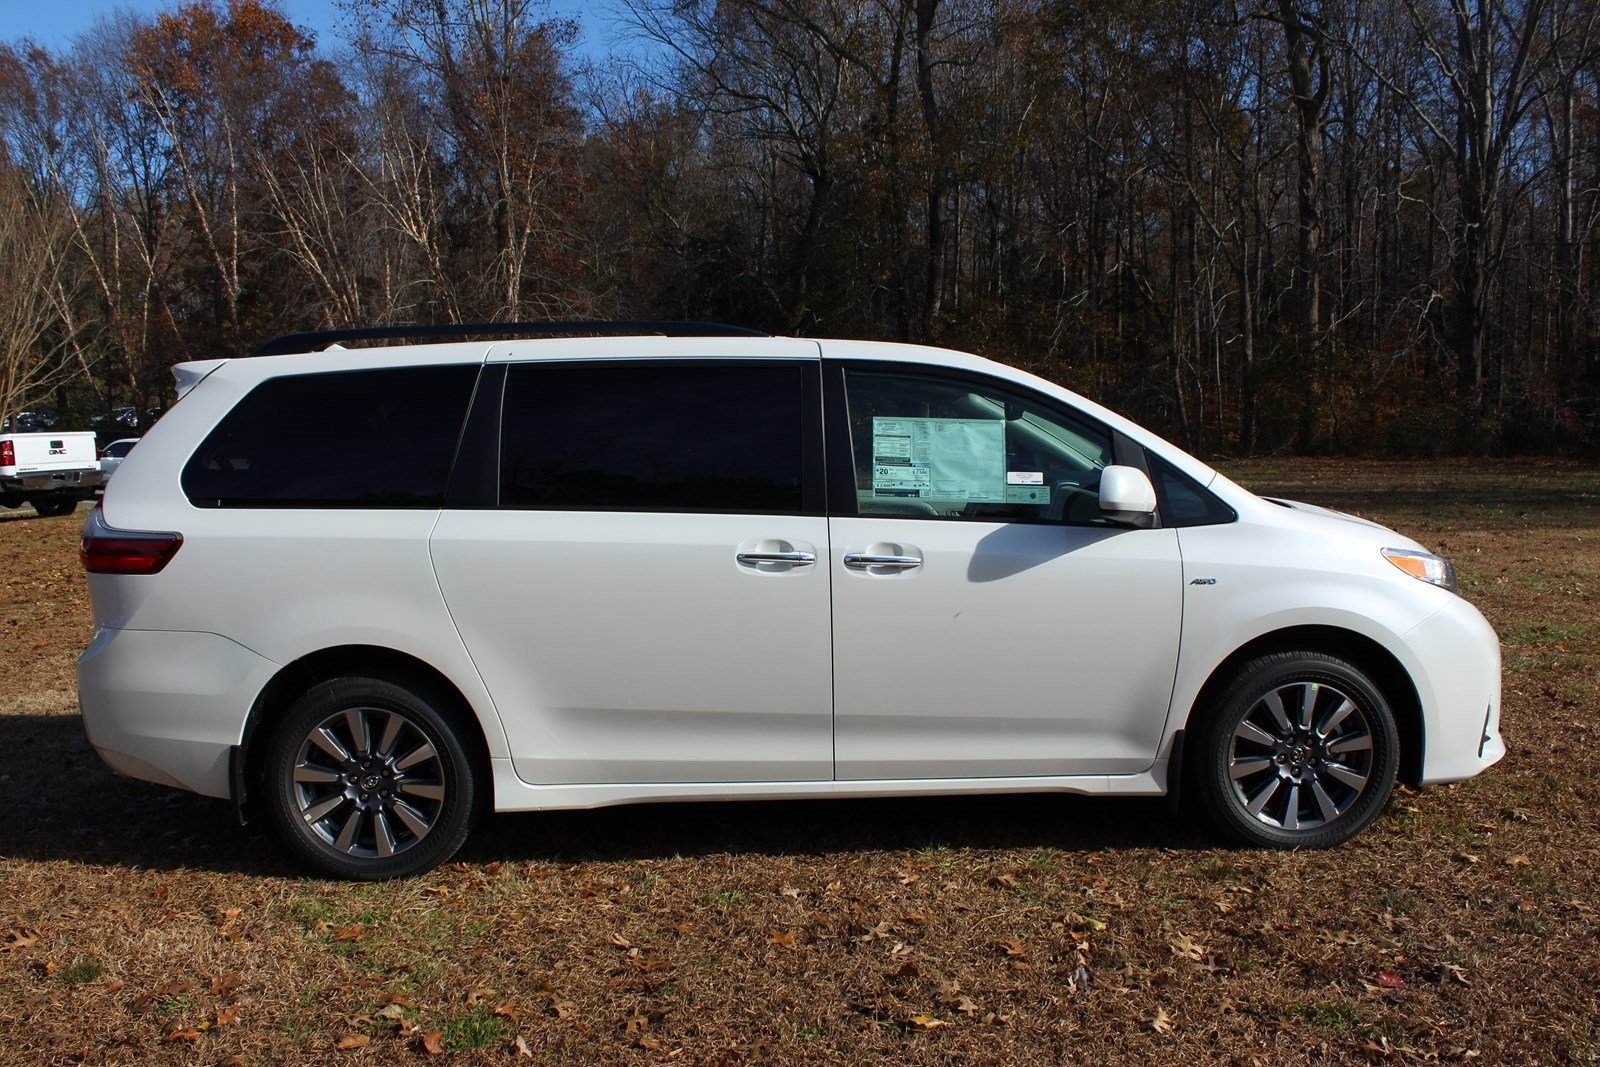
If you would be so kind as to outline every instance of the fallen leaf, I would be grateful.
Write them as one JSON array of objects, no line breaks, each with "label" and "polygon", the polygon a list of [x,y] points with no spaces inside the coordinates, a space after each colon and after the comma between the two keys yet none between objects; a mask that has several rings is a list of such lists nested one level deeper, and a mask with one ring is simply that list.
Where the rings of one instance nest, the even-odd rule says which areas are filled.
[{"label": "fallen leaf", "polygon": [[518,1056],[522,1058],[533,1058],[533,1053],[522,1036],[518,1035],[515,1040],[515,1046]]},{"label": "fallen leaf", "polygon": [[331,927],[332,933],[330,940],[334,942],[350,942],[358,940],[363,936],[364,930],[363,925],[359,922],[343,927]]},{"label": "fallen leaf", "polygon": [[1512,867],[1527,866],[1531,864],[1531,860],[1525,855],[1518,854],[1508,857],[1504,863]]},{"label": "fallen leaf", "polygon": [[947,1026],[950,1024],[926,1014],[915,1014],[908,1017],[907,1022],[917,1029],[928,1030],[943,1026]]},{"label": "fallen leaf", "polygon": [[796,949],[793,931],[775,931],[768,934],[767,944],[792,950]]},{"label": "fallen leaf", "polygon": [[164,1031],[163,1040],[169,1042],[185,1042],[194,1043],[199,1041],[201,1035],[198,1030],[191,1027],[184,1026],[180,1023],[173,1023]]},{"label": "fallen leaf", "polygon": [[434,1031],[423,1033],[419,1039],[419,1047],[424,1054],[431,1056],[440,1055],[444,1053],[442,1032]]},{"label": "fallen leaf", "polygon": [[1377,973],[1376,978],[1378,985],[1384,988],[1399,988],[1405,986],[1405,980],[1393,972],[1385,970]]},{"label": "fallen leaf", "polygon": [[0,952],[10,952],[29,948],[37,942],[37,935],[31,935],[19,929],[8,932],[6,941],[0,944]]},{"label": "fallen leaf", "polygon": [[1152,1030],[1159,1034],[1169,1034],[1175,1029],[1171,1018],[1163,1008],[1158,1007],[1156,1014],[1150,1023]]},{"label": "fallen leaf", "polygon": [[232,1025],[238,1021],[241,1009],[236,1004],[217,1008],[213,1023],[218,1027]]},{"label": "fallen leaf", "polygon": [[1169,941],[1170,948],[1174,955],[1197,962],[1203,960],[1209,952],[1208,948],[1185,933]]},{"label": "fallen leaf", "polygon": [[382,1007],[374,1013],[374,1018],[401,1025],[404,1021],[404,1009],[398,1004],[391,1003]]},{"label": "fallen leaf", "polygon": [[363,1048],[370,1044],[370,1036],[352,1033],[343,1035],[336,1041],[335,1048],[339,1051],[351,1051]]}]

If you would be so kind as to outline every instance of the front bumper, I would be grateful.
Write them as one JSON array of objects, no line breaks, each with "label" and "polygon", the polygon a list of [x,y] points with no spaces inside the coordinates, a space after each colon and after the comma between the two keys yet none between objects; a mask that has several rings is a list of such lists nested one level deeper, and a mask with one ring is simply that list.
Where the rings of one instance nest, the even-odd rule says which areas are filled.
[{"label": "front bumper", "polygon": [[1407,664],[1421,700],[1424,731],[1424,748],[1421,781],[1426,786],[1458,781],[1480,773],[1504,757],[1506,750],[1500,731],[1501,679],[1501,645],[1492,627],[1468,601],[1453,597],[1449,604],[1405,633],[1401,639],[1412,662]]},{"label": "front bumper", "polygon": [[119,773],[216,797],[230,796],[229,749],[241,741],[243,728],[257,694],[277,670],[277,665],[231,640],[209,633],[101,628],[77,663],[79,702],[88,738],[106,764]]}]

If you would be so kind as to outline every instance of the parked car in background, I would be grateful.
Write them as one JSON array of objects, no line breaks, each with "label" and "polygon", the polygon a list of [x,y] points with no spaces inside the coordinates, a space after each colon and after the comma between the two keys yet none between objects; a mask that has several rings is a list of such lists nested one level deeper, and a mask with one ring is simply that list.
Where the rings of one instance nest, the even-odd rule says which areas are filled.
[{"label": "parked car in background", "polygon": [[1254,495],[1150,432],[1054,383],[968,354],[910,345],[773,337],[723,327],[649,324],[660,336],[600,336],[307,351],[369,331],[336,331],[266,346],[295,353],[179,365],[180,400],[126,458],[82,537],[97,630],[77,666],[87,737],[116,771],[232,801],[269,819],[290,848],[324,872],[376,879],[426,870],[455,853],[480,812],[584,808],[639,801],[1057,791],[1128,796],[1182,792],[1234,838],[1259,847],[1331,847],[1377,817],[1398,779],[1422,785],[1471,777],[1502,758],[1497,635],[1459,592],[1451,564],[1406,536],[1345,514]]},{"label": "parked car in background", "polygon": [[53,432],[0,434],[0,506],[15,508],[31,503],[41,516],[63,515],[73,510],[80,501],[93,496],[102,479],[93,432]]},{"label": "parked car in background", "polygon": [[140,438],[124,438],[108,443],[100,453],[99,467],[103,480],[107,482],[129,452],[138,442]]}]

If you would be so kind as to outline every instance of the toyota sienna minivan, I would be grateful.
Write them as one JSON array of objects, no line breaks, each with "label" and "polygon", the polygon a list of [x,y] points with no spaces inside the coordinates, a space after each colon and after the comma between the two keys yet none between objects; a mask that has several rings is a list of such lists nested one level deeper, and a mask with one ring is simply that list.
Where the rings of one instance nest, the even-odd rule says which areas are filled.
[{"label": "toyota sienna minivan", "polygon": [[231,801],[268,819],[292,850],[324,873],[372,880],[424,871],[454,854],[481,812],[569,809],[648,801],[1024,792],[1161,795],[1178,788],[1225,832],[1255,847],[1331,847],[1376,818],[1398,779],[1421,785],[1465,779],[1499,760],[1500,649],[1494,631],[1459,593],[1452,565],[1409,538],[1347,514],[1254,495],[1141,427],[1051,382],[968,354],[911,345],[776,337],[703,324],[649,324],[520,329],[513,338],[346,349],[328,343],[383,333],[416,341],[441,330],[341,331],[279,339],[251,357],[178,364],[180,399],[128,456],[83,531],[96,631],[77,668],[88,739],[116,772]]}]

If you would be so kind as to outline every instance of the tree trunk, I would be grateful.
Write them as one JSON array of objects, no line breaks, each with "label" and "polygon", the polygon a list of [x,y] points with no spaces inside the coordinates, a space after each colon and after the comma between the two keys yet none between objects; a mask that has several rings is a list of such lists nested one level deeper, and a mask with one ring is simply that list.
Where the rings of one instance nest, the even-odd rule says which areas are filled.
[{"label": "tree trunk", "polygon": [[944,287],[945,246],[946,240],[944,214],[948,180],[943,120],[934,86],[934,60],[931,40],[940,0],[915,0],[916,86],[930,148],[930,174],[926,197],[927,259],[924,287],[923,323],[923,340],[936,341]]},{"label": "tree trunk", "polygon": [[1322,235],[1321,198],[1323,108],[1330,79],[1325,43],[1296,0],[1279,0],[1279,13],[1285,29],[1292,98],[1298,122],[1295,150],[1297,173],[1297,252],[1294,280],[1295,325],[1303,355],[1304,370],[1297,447],[1303,453],[1314,451],[1319,435],[1320,404],[1321,292],[1320,248]]}]

